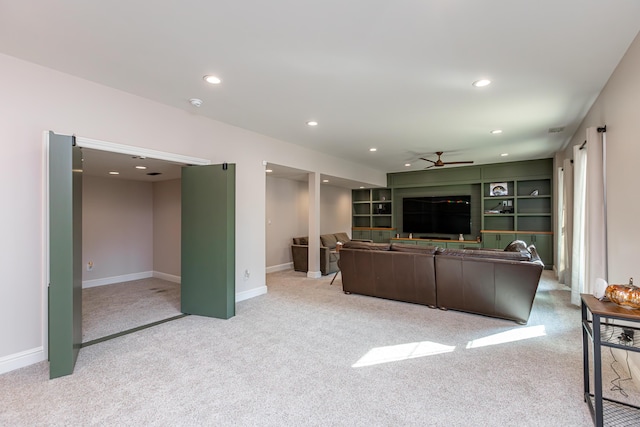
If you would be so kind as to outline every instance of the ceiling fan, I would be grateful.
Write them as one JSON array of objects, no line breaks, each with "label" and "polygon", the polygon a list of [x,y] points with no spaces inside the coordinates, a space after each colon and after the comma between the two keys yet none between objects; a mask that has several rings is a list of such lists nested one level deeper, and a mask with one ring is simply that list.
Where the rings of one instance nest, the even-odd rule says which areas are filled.
[{"label": "ceiling fan", "polygon": [[447,162],[443,162],[441,159],[441,155],[444,153],[441,151],[435,153],[439,157],[436,161],[421,157],[420,158],[420,159],[433,163],[432,165],[425,168],[426,169],[428,169],[434,167],[442,167],[446,165],[461,164],[471,164],[475,162],[471,161],[463,161]]}]

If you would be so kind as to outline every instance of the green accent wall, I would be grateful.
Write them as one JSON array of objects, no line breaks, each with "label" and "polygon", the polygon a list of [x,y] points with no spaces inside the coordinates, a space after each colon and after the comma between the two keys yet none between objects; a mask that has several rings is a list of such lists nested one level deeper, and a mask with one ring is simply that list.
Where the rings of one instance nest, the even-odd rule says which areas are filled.
[{"label": "green accent wall", "polygon": [[[481,235],[483,248],[502,248],[512,240],[517,238],[535,246],[548,269],[553,263],[553,158],[526,161],[406,172],[391,173],[387,175],[387,183],[393,194],[393,225],[403,238],[402,225],[402,198],[412,196],[471,195],[472,211],[472,234],[463,236],[468,240],[474,240]],[[490,191],[492,183],[506,183],[508,194],[499,196],[492,196]],[[357,219],[356,204],[354,201],[354,218]],[[442,236],[456,239],[457,236]],[[424,236],[434,237],[432,233]]]},{"label": "green accent wall", "polygon": [[389,173],[387,177],[387,186],[391,188],[423,187],[427,186],[450,185],[467,183],[469,184],[503,180],[526,179],[532,179],[536,177],[550,178],[553,174],[553,159],[540,159],[536,160],[492,164],[473,166],[457,167],[407,172]]}]

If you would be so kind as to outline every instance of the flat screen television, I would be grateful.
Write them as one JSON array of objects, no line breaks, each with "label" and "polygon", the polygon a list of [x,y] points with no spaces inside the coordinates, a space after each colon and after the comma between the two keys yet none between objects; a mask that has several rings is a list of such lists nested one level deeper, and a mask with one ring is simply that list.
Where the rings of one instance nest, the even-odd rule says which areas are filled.
[{"label": "flat screen television", "polygon": [[403,232],[410,233],[471,234],[471,197],[467,195],[465,196],[443,196],[421,197],[409,197],[403,198]]}]

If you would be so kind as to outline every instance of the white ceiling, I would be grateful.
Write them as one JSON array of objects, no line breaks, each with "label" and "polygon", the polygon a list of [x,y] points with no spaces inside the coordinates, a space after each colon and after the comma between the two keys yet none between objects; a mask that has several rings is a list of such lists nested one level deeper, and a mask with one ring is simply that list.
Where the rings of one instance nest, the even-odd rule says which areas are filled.
[{"label": "white ceiling", "polygon": [[[630,0],[540,0],[533,2],[506,0],[406,0],[396,1],[362,0],[180,1],[176,0],[101,2],[81,0],[0,0],[0,52],[4,53],[240,127],[368,165],[387,172],[420,169],[429,164],[416,158],[437,151],[445,151],[444,161],[475,160],[476,164],[549,157],[569,140],[640,28],[640,1]],[[494,84],[481,90],[470,85],[479,78],[491,78]],[[205,74],[215,74],[224,81],[215,87],[202,81]],[[197,110],[187,100],[200,97],[205,103]],[[312,129],[304,124],[315,119],[320,125]],[[564,132],[549,133],[550,128],[564,127]],[[491,129],[503,129],[502,135],[490,135]]]},{"label": "white ceiling", "polygon": [[[178,163],[146,157],[135,156],[87,148],[82,148],[83,168],[83,175],[102,177],[117,180],[125,180],[155,182],[181,178],[181,168],[186,165]],[[116,171],[117,175],[109,174]],[[136,167],[144,167],[147,169],[140,169]]]}]

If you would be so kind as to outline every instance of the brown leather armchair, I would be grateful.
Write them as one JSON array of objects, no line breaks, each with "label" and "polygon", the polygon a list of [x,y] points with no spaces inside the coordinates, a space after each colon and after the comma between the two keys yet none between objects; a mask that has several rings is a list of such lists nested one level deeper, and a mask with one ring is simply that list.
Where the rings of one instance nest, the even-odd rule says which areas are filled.
[{"label": "brown leather armchair", "polygon": [[[322,275],[327,275],[338,271],[338,262],[339,256],[336,252],[336,248],[337,242],[345,243],[351,240],[345,232],[339,232],[341,233],[324,234],[320,236],[321,243],[320,250],[320,270]],[[292,258],[295,271],[308,272],[308,237],[295,237],[291,246]]]}]

